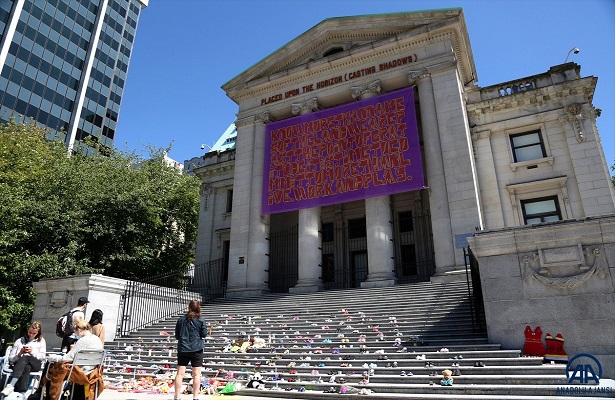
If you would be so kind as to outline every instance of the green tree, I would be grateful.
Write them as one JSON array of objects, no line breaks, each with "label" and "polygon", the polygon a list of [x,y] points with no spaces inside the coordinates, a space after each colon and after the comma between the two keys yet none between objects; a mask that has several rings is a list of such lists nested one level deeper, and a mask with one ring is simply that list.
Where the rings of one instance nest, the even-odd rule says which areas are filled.
[{"label": "green tree", "polygon": [[11,123],[0,124],[0,283],[0,328],[12,328],[26,322],[31,315],[34,298],[32,283],[40,279],[92,273],[100,273],[118,278],[142,280],[163,272],[181,271],[193,261],[192,244],[196,237],[199,198],[197,178],[180,174],[164,163],[164,154],[169,149],[150,149],[150,158],[144,159],[134,154],[105,148],[104,155],[94,151],[87,155],[78,154],[68,157],[66,147],[59,141],[47,140],[48,132],[32,124]]}]

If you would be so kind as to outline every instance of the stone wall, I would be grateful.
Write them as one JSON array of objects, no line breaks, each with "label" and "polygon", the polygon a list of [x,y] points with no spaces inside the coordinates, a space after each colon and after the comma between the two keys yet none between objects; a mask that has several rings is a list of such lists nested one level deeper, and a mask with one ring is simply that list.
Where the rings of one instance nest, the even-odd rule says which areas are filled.
[{"label": "stone wall", "polygon": [[90,318],[93,310],[100,309],[103,313],[103,323],[105,327],[105,340],[110,341],[115,338],[118,316],[120,312],[120,300],[128,281],[95,274],[53,279],[44,279],[34,283],[34,288],[37,295],[32,319],[41,321],[44,336],[46,340],[48,351],[60,347],[61,339],[55,335],[56,320],[63,314],[76,306],[79,298],[84,296],[90,300],[86,312],[86,320]]},{"label": "stone wall", "polygon": [[[41,321],[48,350],[59,349],[62,340],[54,334],[57,320],[63,314],[76,306],[79,298],[85,296],[90,300],[86,312],[86,320],[90,319],[92,311],[96,309],[103,311],[103,321],[105,328],[105,341],[109,342],[115,339],[122,331],[118,325],[118,321],[126,321],[124,328],[124,334],[129,333],[153,321],[157,321],[179,313],[185,311],[190,300],[201,298],[198,293],[177,289],[173,289],[140,282],[128,281],[96,274],[92,274],[54,279],[44,279],[33,284],[37,294],[33,316],[33,320]],[[122,302],[122,297],[127,293],[129,288],[127,299]]]},{"label": "stone wall", "polygon": [[533,329],[540,325],[544,335],[550,333],[554,336],[559,333],[563,335],[565,342],[564,347],[569,357],[582,353],[593,354],[603,366],[603,378],[615,377],[615,283],[615,215],[580,220],[570,220],[538,225],[526,226],[479,232],[469,239],[472,252],[478,259],[489,339],[493,343],[501,343],[505,349],[522,349],[525,341],[524,330],[528,324]]}]

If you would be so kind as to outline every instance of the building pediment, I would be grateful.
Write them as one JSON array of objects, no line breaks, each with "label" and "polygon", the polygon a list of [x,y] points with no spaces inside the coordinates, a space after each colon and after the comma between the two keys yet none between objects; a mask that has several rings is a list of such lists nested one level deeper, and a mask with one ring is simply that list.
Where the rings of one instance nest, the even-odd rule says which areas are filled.
[{"label": "building pediment", "polygon": [[454,32],[456,47],[454,51],[458,60],[465,64],[461,67],[471,79],[476,75],[462,9],[451,9],[344,17],[330,18],[323,21],[288,43],[226,83],[222,87],[232,99],[234,92],[283,76],[355,55],[364,51],[369,51],[399,40],[433,36],[446,30]]}]

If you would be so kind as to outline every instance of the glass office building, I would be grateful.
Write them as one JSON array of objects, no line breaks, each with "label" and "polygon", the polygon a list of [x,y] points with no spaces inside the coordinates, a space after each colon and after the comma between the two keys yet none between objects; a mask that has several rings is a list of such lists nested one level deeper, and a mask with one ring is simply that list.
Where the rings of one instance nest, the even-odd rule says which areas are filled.
[{"label": "glass office building", "polygon": [[130,59],[140,13],[147,5],[149,0],[0,0],[0,121],[7,121],[12,115],[17,120],[30,119],[51,129],[52,133],[61,135],[69,149],[85,138],[90,137],[107,146],[112,146]]}]

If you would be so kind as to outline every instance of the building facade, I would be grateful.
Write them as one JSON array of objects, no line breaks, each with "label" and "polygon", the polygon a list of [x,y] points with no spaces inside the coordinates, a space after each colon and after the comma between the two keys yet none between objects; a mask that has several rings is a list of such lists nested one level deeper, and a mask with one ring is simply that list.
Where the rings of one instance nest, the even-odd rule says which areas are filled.
[{"label": "building facade", "polygon": [[0,3],[0,120],[7,121],[11,116],[17,120],[31,119],[50,129],[54,135],[59,135],[71,150],[80,141],[89,138],[106,146],[112,147],[137,26],[141,10],[147,6],[149,0],[7,0]]},{"label": "building facade", "polygon": [[[457,279],[465,268],[464,249],[475,232],[615,214],[615,197],[595,120],[601,112],[591,104],[597,78],[580,76],[580,67],[572,62],[552,67],[548,71],[483,88],[476,85],[477,74],[462,9],[439,10],[326,19],[222,86],[228,96],[239,105],[237,119],[212,149],[202,157],[189,160],[186,167],[202,179],[199,231],[196,249],[196,264],[227,287],[227,296],[251,296],[270,291],[296,293],[348,287],[377,287],[422,280],[442,281]],[[284,181],[271,169],[279,149],[279,134],[327,119],[322,115],[347,115],[345,110],[358,113],[374,104],[387,108],[386,95],[405,92],[405,113],[416,119],[398,124],[395,132],[420,150],[412,159],[400,157],[403,164],[420,164],[421,186],[381,193],[370,189],[381,184],[365,183],[365,193],[326,202],[297,204],[281,211],[267,210],[278,184],[299,185],[297,175],[288,164]],[[331,137],[332,127],[310,125],[315,141],[300,133],[294,154],[286,153],[286,160],[302,159],[304,169],[322,171],[327,168],[308,156]],[[380,172],[372,176],[387,180],[384,186],[394,186],[395,164],[389,174]],[[340,189],[340,175],[332,174],[322,180]],[[354,137],[351,151],[362,151],[363,141]],[[363,160],[374,168],[382,162],[376,156]],[[352,179],[363,180],[366,169],[356,169]],[[395,149],[388,144],[378,147],[380,156]],[[322,200],[330,194],[314,189],[314,198]],[[280,203],[292,203],[292,189],[288,198],[280,194]],[[347,161],[341,150],[340,165]]]}]

